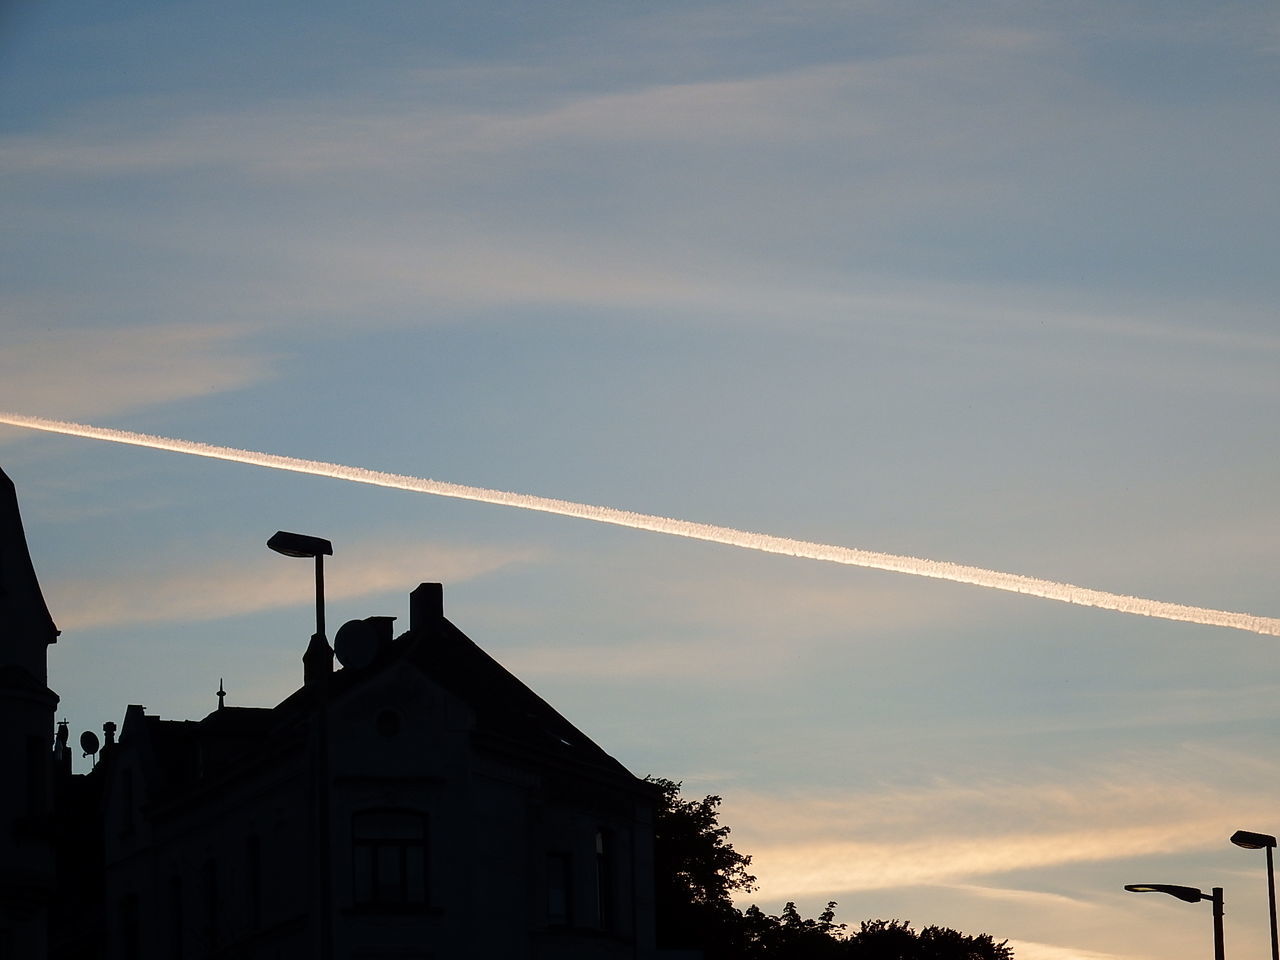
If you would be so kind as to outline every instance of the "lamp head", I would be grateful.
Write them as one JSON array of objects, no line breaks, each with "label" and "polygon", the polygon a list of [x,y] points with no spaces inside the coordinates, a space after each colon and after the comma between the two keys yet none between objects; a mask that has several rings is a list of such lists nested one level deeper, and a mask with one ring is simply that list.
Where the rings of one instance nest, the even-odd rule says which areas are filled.
[{"label": "lamp head", "polygon": [[279,531],[267,541],[267,546],[272,550],[285,556],[301,558],[306,557],[331,556],[333,551],[331,542],[321,538],[283,531]]},{"label": "lamp head", "polygon": [[1131,892],[1161,892],[1177,898],[1186,902],[1194,903],[1204,899],[1212,899],[1212,897],[1206,897],[1203,892],[1196,888],[1185,886],[1165,884],[1130,884],[1123,886],[1125,890]]},{"label": "lamp head", "polygon": [[1246,849],[1253,849],[1274,848],[1277,844],[1276,837],[1269,835],[1240,830],[1234,833],[1230,839],[1233,844]]}]

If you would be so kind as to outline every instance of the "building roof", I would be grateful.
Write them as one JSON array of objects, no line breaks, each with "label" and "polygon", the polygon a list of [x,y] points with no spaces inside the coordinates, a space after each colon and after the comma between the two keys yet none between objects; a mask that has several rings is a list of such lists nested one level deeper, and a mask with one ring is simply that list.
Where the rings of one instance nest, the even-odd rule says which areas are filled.
[{"label": "building roof", "polygon": [[442,617],[436,630],[427,636],[419,626],[399,639],[406,644],[404,656],[435,682],[468,704],[475,711],[478,730],[545,752],[549,751],[572,762],[589,764],[611,773],[633,777],[624,767],[452,624]]},{"label": "building roof", "polygon": [[[387,638],[365,666],[345,666],[315,683],[305,684],[273,708],[219,707],[199,721],[170,721],[147,715],[141,707],[131,707],[123,734],[130,737],[142,732],[135,724],[142,724],[164,782],[153,785],[162,793],[178,794],[253,766],[266,755],[278,752],[285,741],[296,742],[300,724],[322,707],[375,682],[389,671],[408,666],[468,706],[474,717],[473,737],[485,745],[568,766],[603,779],[632,785],[639,782],[629,771],[452,624],[441,614],[439,584],[423,584],[414,592],[411,628],[397,638]],[[389,635],[389,618],[370,618],[383,621]]]}]

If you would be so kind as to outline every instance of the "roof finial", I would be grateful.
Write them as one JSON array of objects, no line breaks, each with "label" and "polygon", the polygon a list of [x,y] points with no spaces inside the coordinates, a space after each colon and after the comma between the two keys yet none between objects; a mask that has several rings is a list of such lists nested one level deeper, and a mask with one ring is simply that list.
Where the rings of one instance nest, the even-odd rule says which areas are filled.
[{"label": "roof finial", "polygon": [[219,688],[216,694],[218,698],[218,710],[222,710],[224,707],[224,703],[226,692],[223,688],[223,678],[220,677]]}]

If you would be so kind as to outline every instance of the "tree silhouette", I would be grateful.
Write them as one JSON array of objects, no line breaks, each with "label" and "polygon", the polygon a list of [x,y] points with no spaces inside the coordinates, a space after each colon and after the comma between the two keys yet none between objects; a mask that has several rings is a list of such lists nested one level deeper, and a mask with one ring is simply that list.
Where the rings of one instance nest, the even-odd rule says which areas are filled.
[{"label": "tree silhouette", "polygon": [[949,928],[928,925],[917,933],[906,920],[864,920],[857,931],[846,935],[847,924],[836,923],[834,900],[815,918],[804,918],[790,901],[779,916],[766,914],[756,904],[741,912],[733,906],[733,892],[750,893],[756,889],[756,878],[748,872],[752,857],[737,852],[726,839],[731,830],[717,821],[721,797],[709,796],[693,801],[681,798],[679,781],[648,777],[658,789],[660,799],[655,818],[655,874],[657,937],[659,946],[701,948],[707,960],[963,960],[1014,960],[1007,942],[996,943],[989,934],[967,935]]},{"label": "tree silhouette", "polygon": [[836,902],[829,902],[817,918],[803,918],[793,902],[787,902],[781,915],[775,916],[767,915],[754,904],[741,915],[745,932],[743,956],[765,960],[821,960],[844,957],[847,941],[839,936],[847,925],[834,922]]},{"label": "tree silhouette", "polygon": [[856,960],[1013,960],[1013,952],[1006,942],[996,943],[989,934],[967,935],[950,928],[929,926],[916,933],[907,921],[891,920],[862,921],[859,929],[846,940],[850,952],[840,955]]},{"label": "tree silhouette", "polygon": [[738,853],[726,839],[731,829],[718,823],[719,796],[707,796],[700,800],[686,801],[680,795],[681,784],[667,779],[648,777],[659,788],[660,800],[655,819],[655,904],[658,941],[663,946],[702,946],[708,960],[739,955],[731,952],[741,941],[741,915],[733,906],[732,895],[734,891],[749,892],[755,889],[755,877],[748,872],[751,857]]}]

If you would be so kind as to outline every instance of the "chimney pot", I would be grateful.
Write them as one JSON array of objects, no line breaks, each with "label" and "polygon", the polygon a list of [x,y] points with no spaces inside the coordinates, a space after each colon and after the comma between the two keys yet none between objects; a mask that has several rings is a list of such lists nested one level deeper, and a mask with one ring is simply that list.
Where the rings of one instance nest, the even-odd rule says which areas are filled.
[{"label": "chimney pot", "polygon": [[441,583],[421,583],[410,595],[410,630],[414,632],[429,632],[435,630],[444,617],[443,608],[443,587]]}]

